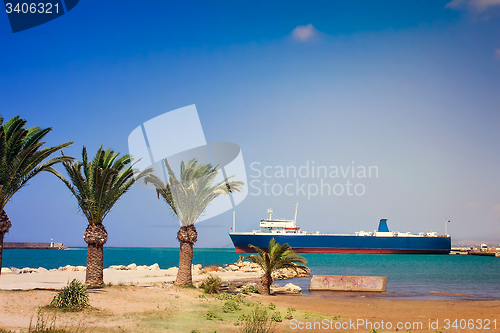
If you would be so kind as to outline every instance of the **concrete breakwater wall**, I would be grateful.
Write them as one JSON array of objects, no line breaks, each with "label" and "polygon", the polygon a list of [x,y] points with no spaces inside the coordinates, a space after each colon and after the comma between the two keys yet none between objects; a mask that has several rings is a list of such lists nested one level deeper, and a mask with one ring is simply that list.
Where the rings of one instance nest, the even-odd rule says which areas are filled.
[{"label": "concrete breakwater wall", "polygon": [[377,276],[345,276],[323,275],[314,275],[311,280],[309,290],[312,291],[351,291],[374,292],[386,292],[386,287],[387,277]]},{"label": "concrete breakwater wall", "polygon": [[4,242],[4,249],[66,249],[69,248],[62,243],[53,243],[31,242]]}]

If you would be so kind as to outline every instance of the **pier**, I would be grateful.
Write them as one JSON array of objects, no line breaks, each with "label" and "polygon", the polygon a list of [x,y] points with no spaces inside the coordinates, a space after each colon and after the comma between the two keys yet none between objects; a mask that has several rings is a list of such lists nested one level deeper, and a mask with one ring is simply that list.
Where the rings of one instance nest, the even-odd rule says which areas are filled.
[{"label": "pier", "polygon": [[33,242],[4,242],[3,247],[5,249],[66,249],[69,248],[62,243],[57,243],[49,242],[51,243]]},{"label": "pier", "polygon": [[469,252],[469,256],[470,255],[487,256],[500,257],[500,252],[489,252],[473,250]]}]

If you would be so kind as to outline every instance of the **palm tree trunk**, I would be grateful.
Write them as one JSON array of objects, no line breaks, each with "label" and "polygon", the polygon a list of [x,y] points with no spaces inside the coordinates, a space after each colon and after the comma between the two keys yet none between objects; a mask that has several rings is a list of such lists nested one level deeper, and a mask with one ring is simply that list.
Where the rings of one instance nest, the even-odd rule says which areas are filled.
[{"label": "palm tree trunk", "polygon": [[86,280],[84,284],[94,286],[100,286],[104,284],[103,275],[103,245],[88,244],[87,255],[87,259]]},{"label": "palm tree trunk", "polygon": [[193,244],[186,242],[181,242],[180,245],[179,268],[176,279],[174,285],[187,286],[192,284],[192,271],[191,266],[192,268],[193,250]]},{"label": "palm tree trunk", "polygon": [[270,295],[270,287],[273,281],[272,277],[270,273],[264,273],[261,279],[261,282],[258,289],[259,289],[259,292],[263,295]]},{"label": "palm tree trunk", "polygon": [[0,213],[0,275],[1,277],[1,273],[3,254],[3,242],[5,233],[7,233],[11,227],[12,226],[10,221],[4,209]]},{"label": "palm tree trunk", "polygon": [[176,285],[183,286],[187,286],[192,285],[192,270],[193,248],[194,243],[197,241],[197,233],[196,229],[193,224],[188,226],[182,226],[177,234],[177,238],[180,243],[179,268],[176,279],[174,283]]},{"label": "palm tree trunk", "polygon": [[87,257],[86,280],[84,284],[92,286],[101,286],[104,284],[103,275],[103,245],[106,243],[108,235],[106,230],[102,224],[97,225],[89,225],[84,233],[84,240],[88,244]]}]

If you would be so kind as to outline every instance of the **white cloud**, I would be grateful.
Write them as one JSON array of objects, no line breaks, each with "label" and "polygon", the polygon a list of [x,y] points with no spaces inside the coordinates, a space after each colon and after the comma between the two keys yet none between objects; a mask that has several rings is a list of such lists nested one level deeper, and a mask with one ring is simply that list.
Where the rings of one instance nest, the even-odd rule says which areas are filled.
[{"label": "white cloud", "polygon": [[445,8],[455,9],[459,9],[466,8],[467,10],[479,13],[485,12],[487,10],[494,7],[500,7],[500,0],[453,0],[445,5]]},{"label": "white cloud", "polygon": [[312,40],[313,38],[317,36],[318,32],[311,23],[307,25],[300,25],[293,29],[292,34],[293,38],[299,41],[303,42]]}]

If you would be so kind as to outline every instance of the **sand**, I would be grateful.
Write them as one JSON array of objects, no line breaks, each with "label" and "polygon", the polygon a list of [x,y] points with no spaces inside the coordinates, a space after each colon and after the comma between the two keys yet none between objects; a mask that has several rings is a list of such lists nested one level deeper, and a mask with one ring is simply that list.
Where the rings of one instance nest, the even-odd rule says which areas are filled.
[{"label": "sand", "polygon": [[[270,296],[255,295],[246,297],[249,303],[261,302],[265,305],[272,302],[277,306],[277,310],[284,316],[288,307],[297,309],[293,314],[294,320],[285,320],[277,326],[277,332],[367,332],[378,327],[378,332],[408,332],[404,325],[423,323],[419,326],[410,328],[410,332],[500,332],[500,301],[483,301],[471,300],[449,301],[393,299],[383,299],[371,297],[361,297],[355,293],[334,297],[277,294]],[[134,283],[134,286],[114,286],[90,291],[90,302],[93,308],[80,313],[57,312],[57,324],[61,327],[77,326],[84,332],[190,332],[195,329],[201,332],[237,332],[238,314],[224,314],[221,310],[223,302],[210,297],[202,298],[200,290],[174,287],[171,283],[176,276],[165,276],[165,271],[119,271],[105,270],[105,283]],[[73,278],[85,279],[85,272],[48,272],[50,273],[12,274],[2,275],[0,281],[0,327],[17,331],[26,330],[32,318],[36,318],[37,307],[48,305],[56,290],[33,290],[33,288],[60,288]],[[258,273],[218,272],[223,279],[256,279]],[[205,313],[211,309],[222,317],[223,321],[205,319]],[[478,320],[490,320],[489,330],[479,329]],[[460,329],[460,325],[473,325],[473,328]],[[454,319],[458,319],[456,328],[452,328]],[[206,275],[194,276],[195,280],[206,277]],[[450,320],[449,329],[445,329],[447,324],[446,319]],[[393,328],[387,330],[388,321]],[[496,330],[492,323],[497,319]],[[252,307],[243,307],[244,312]],[[278,281],[283,285],[287,281]],[[47,310],[48,315],[54,313]],[[401,328],[396,330],[398,323]]]}]

